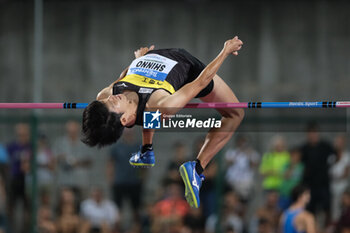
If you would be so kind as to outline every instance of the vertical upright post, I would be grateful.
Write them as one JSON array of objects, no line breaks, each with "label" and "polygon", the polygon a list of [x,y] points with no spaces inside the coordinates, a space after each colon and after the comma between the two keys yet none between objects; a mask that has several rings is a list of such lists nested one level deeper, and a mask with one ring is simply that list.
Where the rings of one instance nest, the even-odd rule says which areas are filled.
[{"label": "vertical upright post", "polygon": [[[43,0],[34,0],[34,38],[33,69],[34,73],[33,86],[33,102],[42,102],[42,91],[43,69]],[[31,225],[31,233],[38,233],[37,222],[38,203],[37,190],[37,165],[36,156],[37,150],[38,128],[38,119],[39,109],[35,109],[32,116],[31,121],[31,132],[32,152],[31,161],[32,189],[32,202]]]},{"label": "vertical upright post", "polygon": [[38,202],[37,179],[37,161],[36,157],[37,153],[38,129],[38,118],[36,114],[32,114],[30,122],[31,130],[31,145],[32,149],[31,162],[31,182],[32,180],[31,189],[31,200],[32,206],[31,211],[31,233],[36,233],[38,232],[37,223]]},{"label": "vertical upright post", "polygon": [[33,65],[34,77],[33,84],[33,102],[41,102],[42,98],[42,92],[43,70],[43,0],[34,0],[34,40]]}]

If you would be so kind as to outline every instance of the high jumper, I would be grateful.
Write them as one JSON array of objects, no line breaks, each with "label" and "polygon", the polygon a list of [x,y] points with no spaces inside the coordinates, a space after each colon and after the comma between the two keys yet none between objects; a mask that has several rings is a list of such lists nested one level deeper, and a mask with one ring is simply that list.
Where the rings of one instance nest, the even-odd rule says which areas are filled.
[{"label": "high jumper", "polygon": [[[204,102],[221,102],[238,103],[239,101],[229,86],[216,74],[223,62],[231,54],[236,55],[244,43],[237,36],[225,42],[223,48],[214,60],[206,66],[199,60],[183,49],[164,49],[154,50],[154,46],[141,48],[134,52],[136,59],[121,74],[117,80],[99,92],[95,101],[91,102],[85,109],[83,113],[83,142],[90,146],[105,146],[116,142],[122,134],[124,127],[132,127],[136,125],[143,125],[143,112],[155,109],[160,109],[162,114],[172,115],[184,107],[192,98],[199,98]],[[203,171],[211,160],[229,140],[241,122],[244,116],[243,108],[216,108],[222,117],[220,129],[211,129],[206,136],[205,141],[195,161],[190,161],[181,165],[179,170],[185,185],[185,197],[190,206],[198,208],[200,204],[199,191],[204,179]],[[130,164],[137,167],[152,167],[156,163],[152,147],[154,130],[142,129],[142,148],[130,158]]]}]

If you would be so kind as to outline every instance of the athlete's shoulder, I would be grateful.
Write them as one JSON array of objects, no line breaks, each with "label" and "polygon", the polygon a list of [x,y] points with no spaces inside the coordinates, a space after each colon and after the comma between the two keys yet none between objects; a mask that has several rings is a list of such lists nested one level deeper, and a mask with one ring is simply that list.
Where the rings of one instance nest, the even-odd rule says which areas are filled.
[{"label": "athlete's shoulder", "polygon": [[314,217],[312,213],[306,210],[303,210],[297,217],[302,220],[307,221],[314,221]]},{"label": "athlete's shoulder", "polygon": [[299,216],[297,216],[296,222],[300,222],[300,224],[304,226],[305,232],[311,233],[315,233],[316,231],[316,227],[314,215],[308,211],[304,210]]},{"label": "athlete's shoulder", "polygon": [[309,217],[307,218],[312,217],[313,219],[313,214],[310,212],[306,210],[304,210],[300,213],[305,217]]}]

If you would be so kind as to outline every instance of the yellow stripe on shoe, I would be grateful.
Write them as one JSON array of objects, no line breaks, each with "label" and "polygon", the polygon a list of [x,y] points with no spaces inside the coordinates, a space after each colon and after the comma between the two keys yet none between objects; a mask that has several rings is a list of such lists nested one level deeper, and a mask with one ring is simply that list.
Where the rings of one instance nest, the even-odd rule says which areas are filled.
[{"label": "yellow stripe on shoe", "polygon": [[156,164],[150,164],[140,163],[136,163],[128,162],[133,166],[145,166],[152,167]]}]

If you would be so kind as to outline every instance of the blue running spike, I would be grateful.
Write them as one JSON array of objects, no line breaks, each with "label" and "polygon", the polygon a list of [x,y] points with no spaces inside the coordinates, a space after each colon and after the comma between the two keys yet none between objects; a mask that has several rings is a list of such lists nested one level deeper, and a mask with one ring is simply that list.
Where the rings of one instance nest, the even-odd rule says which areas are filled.
[{"label": "blue running spike", "polygon": [[155,158],[153,150],[149,150],[144,153],[141,153],[141,148],[137,153],[133,154],[129,161],[129,162],[133,167],[142,168],[149,168],[154,166],[155,164]]},{"label": "blue running spike", "polygon": [[200,202],[199,193],[202,183],[205,179],[204,175],[198,175],[195,169],[196,162],[192,161],[184,163],[180,166],[179,171],[183,181],[185,185],[185,197],[189,205],[194,208],[198,208],[200,206]]}]

